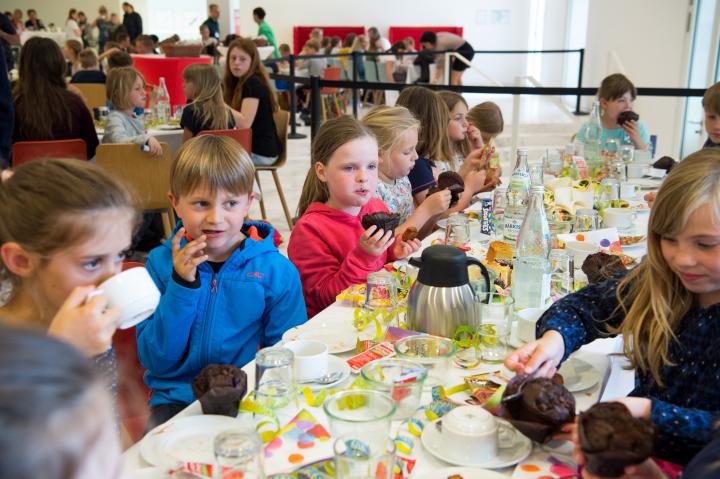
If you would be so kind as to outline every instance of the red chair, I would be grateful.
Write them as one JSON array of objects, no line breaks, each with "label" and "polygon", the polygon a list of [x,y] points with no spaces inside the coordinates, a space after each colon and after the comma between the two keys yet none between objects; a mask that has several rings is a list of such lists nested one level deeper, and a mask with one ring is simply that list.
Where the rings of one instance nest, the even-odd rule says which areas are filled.
[{"label": "red chair", "polygon": [[45,158],[72,158],[87,161],[87,152],[85,140],[79,139],[71,139],[69,140],[33,141],[15,142],[12,146],[12,166],[17,167],[29,161]]},{"label": "red chair", "polygon": [[[121,422],[133,442],[138,442],[143,436],[150,413],[148,402],[152,391],[145,385],[143,378],[145,371],[138,358],[136,335],[136,327],[125,329],[118,329],[113,338],[113,344],[116,354],[118,377],[118,404]],[[138,267],[144,267],[144,264],[137,262],[125,262],[122,270]]]},{"label": "red chair", "polygon": [[206,134],[226,136],[235,139],[250,156],[252,149],[252,132],[251,128],[242,128],[240,129],[214,130],[209,130],[201,131],[198,135],[208,135]]}]

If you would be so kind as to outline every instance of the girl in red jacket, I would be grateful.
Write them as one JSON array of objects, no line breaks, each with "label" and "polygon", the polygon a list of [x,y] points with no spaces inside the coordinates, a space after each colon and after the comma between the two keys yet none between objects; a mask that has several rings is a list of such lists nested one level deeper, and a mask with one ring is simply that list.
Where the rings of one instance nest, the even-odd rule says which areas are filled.
[{"label": "girl in red jacket", "polygon": [[368,273],[379,271],[386,262],[405,257],[420,249],[420,242],[416,239],[405,242],[395,238],[393,231],[384,231],[373,225],[365,231],[360,222],[364,215],[389,210],[382,201],[373,197],[378,181],[378,144],[372,133],[358,121],[349,116],[343,116],[324,123],[318,132],[312,146],[312,165],[306,177],[298,208],[299,219],[294,227],[288,247],[288,255],[300,273],[309,318],[313,316],[334,302],[336,295],[349,286],[366,282]]}]

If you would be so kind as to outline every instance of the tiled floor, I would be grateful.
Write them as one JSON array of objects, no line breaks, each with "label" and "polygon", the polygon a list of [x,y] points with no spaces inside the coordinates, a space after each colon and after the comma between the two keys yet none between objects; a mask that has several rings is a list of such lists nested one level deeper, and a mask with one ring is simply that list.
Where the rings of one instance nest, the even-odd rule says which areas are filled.
[{"label": "tiled floor", "polygon": [[[530,148],[531,160],[539,157],[546,147],[560,147],[569,142],[571,135],[576,132],[581,120],[568,118],[553,102],[546,98],[527,96],[522,98],[520,111],[519,144]],[[288,139],[288,160],[285,166],[278,171],[283,190],[292,216],[296,216],[296,209],[306,174],[310,166],[310,128],[299,125],[297,131],[308,136],[303,139]],[[497,140],[496,144],[500,152],[503,165],[503,171],[509,174],[511,158],[515,156],[509,151],[512,117],[512,95],[465,95],[471,107],[479,102],[488,100],[495,101],[501,107],[505,120],[505,131]],[[268,219],[281,232],[287,243],[290,233],[271,174],[267,172],[261,172],[260,177]],[[250,212],[252,218],[261,218],[259,206],[256,201]]]}]

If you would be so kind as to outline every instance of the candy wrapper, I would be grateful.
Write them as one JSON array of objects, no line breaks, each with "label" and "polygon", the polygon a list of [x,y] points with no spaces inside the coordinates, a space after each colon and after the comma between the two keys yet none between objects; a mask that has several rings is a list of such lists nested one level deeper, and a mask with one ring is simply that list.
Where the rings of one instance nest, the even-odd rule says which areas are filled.
[{"label": "candy wrapper", "polygon": [[348,287],[336,296],[336,300],[341,304],[347,306],[352,306],[356,307],[361,305],[365,302],[366,294],[366,284],[360,284]]}]

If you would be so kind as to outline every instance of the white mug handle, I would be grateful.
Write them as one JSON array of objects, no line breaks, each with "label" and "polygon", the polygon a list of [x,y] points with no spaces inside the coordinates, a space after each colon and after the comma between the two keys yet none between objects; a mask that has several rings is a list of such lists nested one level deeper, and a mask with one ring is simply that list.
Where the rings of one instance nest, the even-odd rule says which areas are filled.
[{"label": "white mug handle", "polygon": [[98,296],[102,296],[105,292],[101,289],[95,289],[87,294],[85,301],[86,304],[90,299],[91,299]]},{"label": "white mug handle", "polygon": [[516,435],[518,431],[515,428],[508,424],[503,422],[498,422],[498,447],[502,449],[510,448],[515,446],[516,442]]}]

